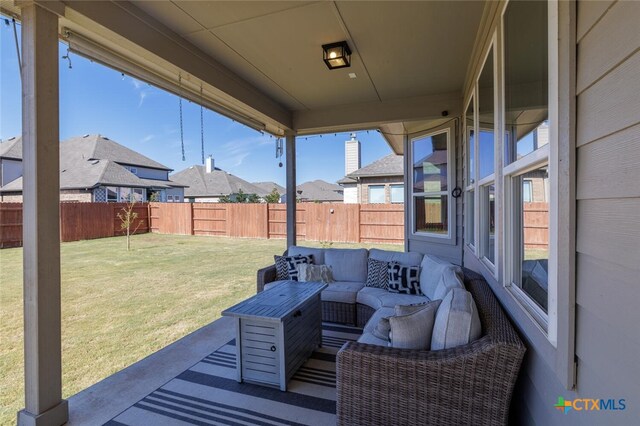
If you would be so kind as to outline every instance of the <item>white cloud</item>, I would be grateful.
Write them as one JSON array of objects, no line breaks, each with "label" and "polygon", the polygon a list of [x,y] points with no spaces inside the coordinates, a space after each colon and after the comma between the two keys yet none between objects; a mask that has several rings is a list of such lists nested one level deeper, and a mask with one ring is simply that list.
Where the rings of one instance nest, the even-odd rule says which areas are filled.
[{"label": "white cloud", "polygon": [[151,141],[153,138],[154,140],[155,135],[151,134],[149,134],[140,140],[142,141],[140,142],[145,143]]},{"label": "white cloud", "polygon": [[263,146],[270,143],[274,143],[272,139],[264,136],[257,136],[240,139],[236,139],[225,143],[221,146],[220,152],[223,154],[217,159],[220,163],[228,165],[228,167],[237,167],[243,164],[244,160],[254,151],[257,146]]},{"label": "white cloud", "polygon": [[134,78],[131,78],[131,82],[134,88],[138,95],[139,99],[137,108],[140,108],[144,102],[145,98],[151,93],[152,89],[150,86]]}]

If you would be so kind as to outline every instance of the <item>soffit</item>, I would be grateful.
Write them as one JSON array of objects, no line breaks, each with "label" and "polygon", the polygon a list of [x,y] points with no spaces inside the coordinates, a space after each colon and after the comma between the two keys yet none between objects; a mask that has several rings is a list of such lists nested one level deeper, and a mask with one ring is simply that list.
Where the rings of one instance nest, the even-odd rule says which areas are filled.
[{"label": "soffit", "polygon": [[[136,5],[291,110],[313,110],[342,105],[385,101],[461,90],[485,2],[345,2],[175,2],[141,2]],[[320,45],[346,39],[354,51],[351,68],[329,71],[321,60]],[[349,79],[348,73],[356,73],[357,79]]]},{"label": "soffit", "polygon": [[381,99],[385,100],[462,90],[466,71],[484,6],[484,2],[464,1],[444,2],[434,1],[412,2],[375,2],[362,5],[357,2],[342,1],[337,3],[339,11],[365,63]]}]

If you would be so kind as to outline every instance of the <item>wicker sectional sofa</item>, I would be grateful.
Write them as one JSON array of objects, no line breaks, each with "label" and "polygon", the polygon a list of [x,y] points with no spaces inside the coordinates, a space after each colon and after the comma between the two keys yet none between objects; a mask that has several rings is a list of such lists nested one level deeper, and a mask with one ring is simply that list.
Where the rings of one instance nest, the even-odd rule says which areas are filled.
[{"label": "wicker sectional sofa", "polygon": [[[481,275],[463,268],[464,286],[471,294],[476,305],[482,329],[481,338],[465,345],[437,351],[400,349],[389,347],[382,341],[367,336],[367,330],[383,310],[398,298],[387,301],[359,295],[366,287],[359,289],[355,297],[343,297],[342,302],[335,294],[323,297],[323,320],[364,326],[364,334],[358,342],[347,342],[337,354],[337,417],[339,425],[398,425],[435,424],[498,425],[507,423],[511,396],[525,351],[524,346],[489,286]],[[421,255],[414,253],[395,254],[372,249],[368,256],[388,258],[404,263],[415,263]],[[276,279],[275,265],[258,270],[258,291],[261,291]],[[310,250],[322,250],[291,247],[289,254],[306,253]],[[403,304],[415,303],[420,296],[409,296]],[[325,258],[316,252],[316,263],[324,263]]]}]

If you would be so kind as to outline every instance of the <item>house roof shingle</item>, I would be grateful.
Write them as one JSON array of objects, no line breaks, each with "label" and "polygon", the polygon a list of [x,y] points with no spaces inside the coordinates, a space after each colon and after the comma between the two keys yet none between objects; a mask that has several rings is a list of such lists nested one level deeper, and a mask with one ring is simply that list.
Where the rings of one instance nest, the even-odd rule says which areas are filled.
[{"label": "house roof shingle", "polygon": [[349,178],[381,176],[403,176],[404,172],[403,155],[390,154],[377,160],[372,163],[357,170],[344,177]]},{"label": "house roof shingle", "polygon": [[298,193],[298,197],[303,200],[316,201],[329,201],[342,202],[344,198],[342,191],[344,190],[340,185],[334,184],[321,180],[315,180],[300,184],[296,188]]},{"label": "house roof shingle", "polygon": [[20,136],[18,137],[13,137],[6,140],[0,142],[0,158],[14,159],[21,160],[22,158],[22,137]]},{"label": "house roof shingle", "polygon": [[102,160],[109,160],[121,164],[172,171],[172,169],[157,162],[143,155],[105,137],[101,135],[87,135],[79,137],[73,137],[61,142],[61,152],[76,154],[87,160],[97,159]]},{"label": "house roof shingle", "polygon": [[186,186],[184,193],[185,197],[215,197],[236,194],[241,190],[246,194],[255,194],[261,196],[267,195],[270,191],[266,191],[259,187],[238,177],[217,168],[210,173],[206,173],[205,167],[201,165],[195,165],[171,175],[171,180]]},{"label": "house roof shingle", "polygon": [[253,182],[253,186],[254,185],[260,188],[268,193],[272,192],[274,188],[277,190],[280,195],[282,195],[286,192],[286,188],[285,188],[278,184],[274,182],[269,181],[267,182]]},{"label": "house roof shingle", "polygon": [[[170,181],[143,179],[130,172],[123,164],[140,167],[144,167],[170,171],[167,167],[113,141],[100,135],[89,135],[82,137],[74,137],[60,143],[60,189],[87,189],[102,185],[137,187],[167,188],[181,185]],[[7,158],[22,159],[22,147],[21,138],[14,138],[10,146],[3,147],[0,151],[0,157]],[[0,188],[0,192],[22,192],[22,178],[19,178]]]}]

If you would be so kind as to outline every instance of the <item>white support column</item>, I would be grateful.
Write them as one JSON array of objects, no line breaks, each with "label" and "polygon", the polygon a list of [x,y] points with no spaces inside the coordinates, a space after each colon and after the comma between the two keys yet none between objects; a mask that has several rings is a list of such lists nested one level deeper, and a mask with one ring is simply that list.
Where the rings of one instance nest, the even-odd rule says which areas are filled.
[{"label": "white support column", "polygon": [[61,425],[68,421],[68,404],[62,399],[61,376],[61,319],[60,274],[59,197],[59,109],[58,64],[58,16],[36,4],[24,2],[22,6],[22,99],[23,171],[24,321],[25,359],[25,409],[18,413],[18,425]]},{"label": "white support column", "polygon": [[286,205],[287,227],[287,248],[296,245],[296,205],[297,201],[296,180],[296,143],[295,136],[291,134],[286,134]]}]

